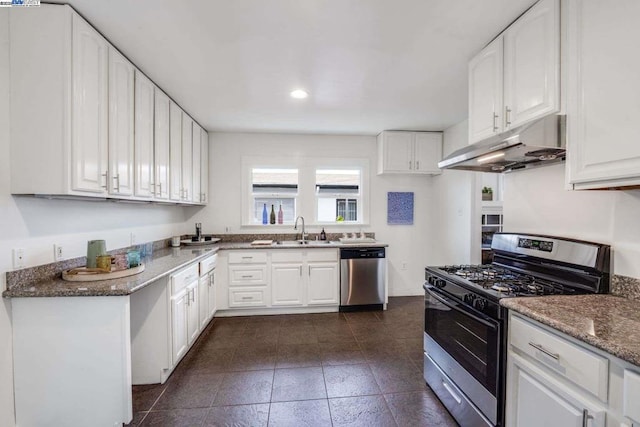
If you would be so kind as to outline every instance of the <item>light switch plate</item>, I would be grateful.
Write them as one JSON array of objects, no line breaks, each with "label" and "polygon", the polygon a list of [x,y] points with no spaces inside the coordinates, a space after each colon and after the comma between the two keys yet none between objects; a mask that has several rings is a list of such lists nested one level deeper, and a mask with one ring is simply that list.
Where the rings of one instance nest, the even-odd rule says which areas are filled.
[{"label": "light switch plate", "polygon": [[25,264],[25,252],[24,248],[17,248],[13,249],[13,268],[16,269],[24,268]]}]

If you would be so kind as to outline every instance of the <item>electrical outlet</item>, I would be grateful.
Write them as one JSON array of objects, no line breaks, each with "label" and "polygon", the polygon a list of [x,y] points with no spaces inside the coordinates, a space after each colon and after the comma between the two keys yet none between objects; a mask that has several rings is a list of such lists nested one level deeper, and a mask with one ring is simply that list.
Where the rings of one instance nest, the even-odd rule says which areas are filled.
[{"label": "electrical outlet", "polygon": [[59,261],[63,259],[64,255],[63,247],[60,245],[58,245],[54,244],[54,259],[55,261]]},{"label": "electrical outlet", "polygon": [[136,237],[135,233],[132,232],[130,235],[130,245],[132,246],[136,244],[137,243],[136,241]]},{"label": "electrical outlet", "polygon": [[24,268],[25,264],[25,250],[22,248],[17,248],[13,249],[13,268],[16,269]]},{"label": "electrical outlet", "polygon": [[407,262],[405,261],[404,260],[401,264],[401,270],[406,270],[407,268]]}]

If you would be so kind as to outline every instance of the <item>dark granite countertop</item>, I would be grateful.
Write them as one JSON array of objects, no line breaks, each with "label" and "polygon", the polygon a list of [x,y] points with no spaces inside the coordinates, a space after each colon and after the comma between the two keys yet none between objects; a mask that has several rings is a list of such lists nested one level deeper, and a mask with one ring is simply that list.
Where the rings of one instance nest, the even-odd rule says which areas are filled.
[{"label": "dark granite countertop", "polygon": [[59,276],[54,279],[49,279],[24,286],[15,286],[3,292],[2,296],[6,298],[29,297],[56,297],[79,296],[117,296],[128,295],[152,283],[157,280],[218,251],[217,244],[210,247],[192,248],[188,247],[176,248],[167,248],[154,251],[152,256],[143,258],[145,270],[136,275],[123,278],[90,282],[77,282],[65,281]]},{"label": "dark granite countertop", "polygon": [[616,296],[599,294],[599,295],[548,296],[538,297],[505,298],[499,303],[509,309],[538,321],[635,365],[640,366],[640,301]]}]

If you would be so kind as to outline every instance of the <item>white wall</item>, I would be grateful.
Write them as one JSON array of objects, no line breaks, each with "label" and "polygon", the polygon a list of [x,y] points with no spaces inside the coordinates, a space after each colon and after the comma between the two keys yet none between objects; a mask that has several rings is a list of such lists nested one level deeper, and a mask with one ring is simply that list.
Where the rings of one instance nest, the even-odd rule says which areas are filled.
[{"label": "white wall", "polygon": [[640,278],[640,199],[640,190],[618,191],[569,191],[564,189],[565,173],[564,163],[505,175],[504,208],[505,231],[540,233],[567,237],[611,244],[613,251],[613,271],[617,274]]},{"label": "white wall", "polygon": [[[8,9],[0,9],[0,292],[6,289],[6,272],[12,269],[12,248],[25,248],[27,267],[54,262],[53,255],[53,243],[63,245],[65,259],[86,255],[86,241],[92,239],[106,239],[108,250],[130,245],[130,233],[135,233],[138,243],[167,237],[184,231],[185,211],[197,209],[168,206],[122,204],[99,202],[37,199],[30,197],[14,197],[10,195],[10,167],[20,167],[10,163],[9,132],[9,94]],[[0,304],[0,426],[14,426],[14,416],[12,366],[12,341],[10,311],[10,300],[3,300]]]},{"label": "white wall", "polygon": [[[188,219],[188,223],[202,222],[204,233],[229,233],[295,232],[292,227],[284,228],[241,227],[241,160],[243,156],[257,157],[262,156],[289,157],[360,158],[369,159],[370,175],[370,225],[365,227],[355,226],[339,226],[325,227],[325,231],[332,232],[373,231],[377,239],[390,244],[387,253],[389,271],[390,295],[421,295],[424,276],[424,267],[433,263],[431,250],[432,242],[430,234],[433,215],[438,208],[433,204],[431,186],[432,178],[428,176],[376,176],[377,153],[375,136],[345,136],[239,133],[209,133],[211,159],[210,166],[210,183],[211,203]],[[415,192],[414,222],[413,226],[387,225],[387,195],[388,191],[411,191]],[[320,226],[309,226],[309,232],[320,232]],[[404,262],[407,270],[401,270]]]},{"label": "white wall", "polygon": [[[477,172],[454,170],[444,170],[441,174],[433,179],[433,199],[434,203],[433,234],[432,244],[438,245],[433,257],[433,265],[478,263],[480,259],[480,236],[479,225],[480,219],[479,193],[477,189]],[[445,130],[444,136],[443,157],[452,152],[468,144],[468,124],[466,120]]]}]

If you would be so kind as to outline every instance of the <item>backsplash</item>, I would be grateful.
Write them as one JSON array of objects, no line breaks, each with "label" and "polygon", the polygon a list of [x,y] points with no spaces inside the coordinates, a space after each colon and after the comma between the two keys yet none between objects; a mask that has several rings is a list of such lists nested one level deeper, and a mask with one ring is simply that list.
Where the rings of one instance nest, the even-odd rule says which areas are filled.
[{"label": "backsplash", "polygon": [[[86,256],[75,258],[38,266],[7,272],[6,277],[7,289],[11,289],[15,285],[26,286],[44,280],[52,279],[60,276],[62,271],[78,267],[82,267],[86,265]],[[129,250],[136,249],[142,251],[149,251],[149,245],[151,245],[151,251],[164,248],[170,246],[170,239],[163,239],[157,241],[107,251],[108,254],[113,255],[125,253]]]},{"label": "backsplash", "polygon": [[640,279],[625,276],[617,275],[612,275],[611,282],[610,293],[619,296],[624,297],[629,299],[640,300]]},{"label": "backsplash", "polygon": [[[254,240],[262,240],[285,241],[294,240],[299,238],[299,234],[287,233],[257,233],[255,234],[214,234],[214,237],[220,238],[222,242],[234,243],[243,242],[250,242]],[[343,237],[343,233],[326,233],[327,240],[332,241],[336,241]],[[315,240],[320,238],[320,233],[308,233],[308,240]],[[369,238],[375,238],[375,233],[366,231],[365,236]]]}]

